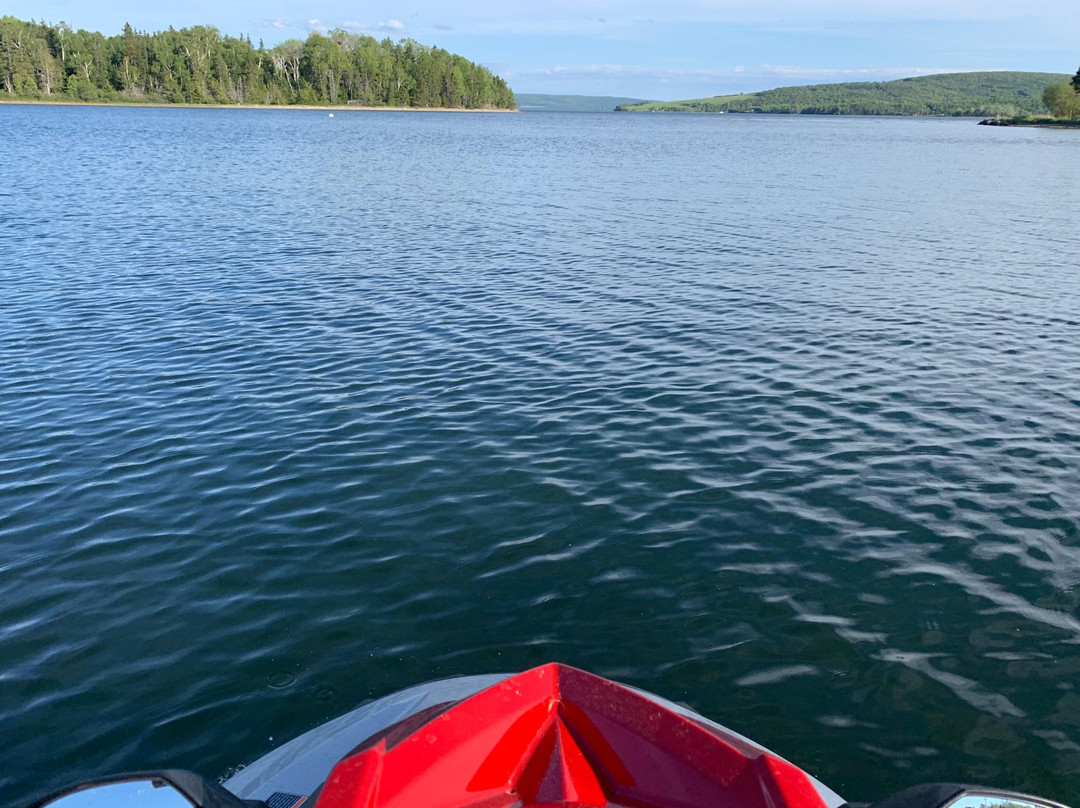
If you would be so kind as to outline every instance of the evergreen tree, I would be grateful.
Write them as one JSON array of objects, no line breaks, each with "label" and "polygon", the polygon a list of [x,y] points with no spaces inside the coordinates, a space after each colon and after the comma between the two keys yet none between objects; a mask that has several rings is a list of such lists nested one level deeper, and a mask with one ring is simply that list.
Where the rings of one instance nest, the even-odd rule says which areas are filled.
[{"label": "evergreen tree", "polygon": [[225,37],[214,27],[203,26],[152,33],[139,32],[126,23],[120,35],[105,38],[101,33],[76,30],[65,24],[29,23],[7,16],[0,18],[0,91],[13,99],[49,98],[61,94],[69,100],[136,100],[179,103],[336,104],[353,103],[371,106],[442,106],[458,108],[515,108],[513,96],[504,80],[464,58],[408,40],[397,43],[349,33],[340,29],[325,34],[311,33],[306,41],[289,40],[267,50],[261,41],[256,49],[249,36]]}]

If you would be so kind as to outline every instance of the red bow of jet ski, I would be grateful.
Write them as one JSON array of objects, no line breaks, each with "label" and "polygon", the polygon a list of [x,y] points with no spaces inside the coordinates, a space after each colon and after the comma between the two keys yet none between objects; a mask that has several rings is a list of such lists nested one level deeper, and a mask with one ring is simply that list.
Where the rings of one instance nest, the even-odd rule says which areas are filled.
[{"label": "red bow of jet ski", "polygon": [[[112,776],[74,786],[34,802],[28,808],[88,808],[98,805],[115,808],[309,808],[521,808],[565,806],[580,808],[840,808],[846,801],[807,773],[754,742],[677,704],[564,665],[548,664],[517,675],[465,677],[417,686],[365,705],[276,749],[218,786],[188,772],[169,770]],[[937,784],[912,788],[878,804],[886,808],[1065,808],[1051,801],[984,788]],[[164,794],[179,801],[172,803],[148,800]]]}]

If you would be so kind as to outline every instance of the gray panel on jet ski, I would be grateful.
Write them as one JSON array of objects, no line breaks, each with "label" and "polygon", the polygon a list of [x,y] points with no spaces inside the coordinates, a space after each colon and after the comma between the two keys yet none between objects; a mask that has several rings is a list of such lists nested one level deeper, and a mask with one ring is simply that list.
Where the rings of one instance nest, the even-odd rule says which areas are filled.
[{"label": "gray panel on jet ski", "polygon": [[461,700],[508,678],[510,673],[461,677],[417,685],[363,705],[288,742],[243,768],[223,783],[224,787],[238,796],[247,799],[266,799],[276,792],[310,795],[324,782],[334,765],[365,739],[394,724],[434,705]]}]

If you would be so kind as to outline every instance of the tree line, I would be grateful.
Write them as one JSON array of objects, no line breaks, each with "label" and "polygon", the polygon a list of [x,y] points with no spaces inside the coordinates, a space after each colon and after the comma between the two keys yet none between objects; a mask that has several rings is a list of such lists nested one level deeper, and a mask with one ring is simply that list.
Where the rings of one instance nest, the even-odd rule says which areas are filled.
[{"label": "tree line", "polygon": [[397,42],[335,29],[325,34],[312,32],[305,41],[291,39],[269,48],[253,45],[251,37],[222,35],[215,27],[201,26],[145,34],[125,25],[122,34],[110,36],[73,28],[62,21],[55,25],[0,16],[0,91],[11,100],[285,105],[296,104],[358,104],[368,106],[439,107],[470,109],[515,109],[514,95],[504,79],[458,55],[408,39]]},{"label": "tree line", "polygon": [[1043,98],[1045,87],[1068,77],[1063,74],[1005,71],[930,75],[883,82],[856,82],[784,87],[757,93],[670,102],[661,102],[621,107],[633,111],[753,112],[764,113],[870,115],[980,116],[1046,114]]},{"label": "tree line", "polygon": [[1080,68],[1069,82],[1062,82],[1051,85],[1044,91],[1043,100],[1046,105],[1056,117],[1074,120],[1080,120]]}]

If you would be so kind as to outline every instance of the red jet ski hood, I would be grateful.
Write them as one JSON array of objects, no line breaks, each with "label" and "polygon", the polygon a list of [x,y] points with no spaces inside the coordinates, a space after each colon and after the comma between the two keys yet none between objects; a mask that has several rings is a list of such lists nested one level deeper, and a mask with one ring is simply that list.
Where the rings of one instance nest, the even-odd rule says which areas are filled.
[{"label": "red jet ski hood", "polygon": [[581,670],[550,663],[509,678],[462,701],[432,707],[370,737],[332,769],[314,808],[509,808],[513,806],[631,806],[643,808],[827,808],[810,778],[802,770],[734,736],[669,710],[637,692]]}]

